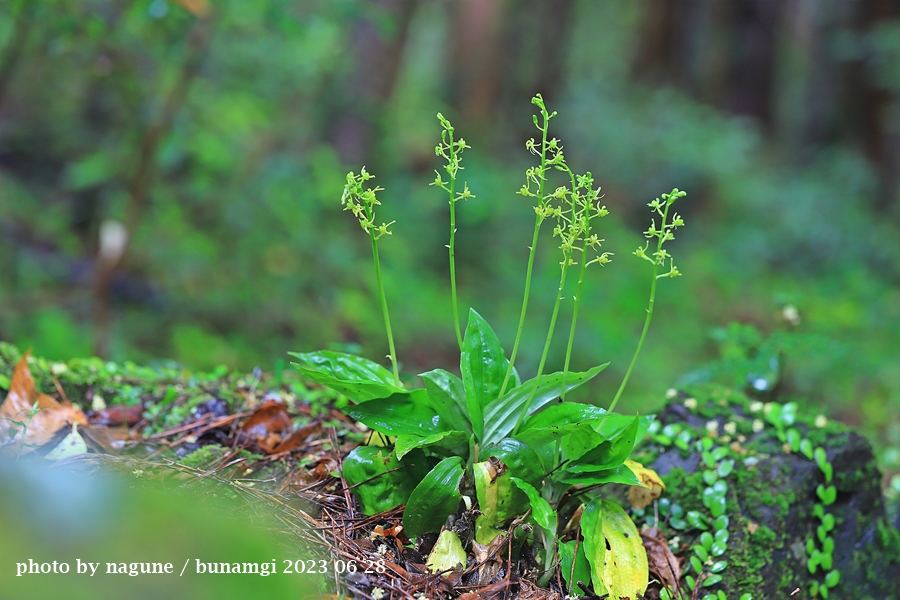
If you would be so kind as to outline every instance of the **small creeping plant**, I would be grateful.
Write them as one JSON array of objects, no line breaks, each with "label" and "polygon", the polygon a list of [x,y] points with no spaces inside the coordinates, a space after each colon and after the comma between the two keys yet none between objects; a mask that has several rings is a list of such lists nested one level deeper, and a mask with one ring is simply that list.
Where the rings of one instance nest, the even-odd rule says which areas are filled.
[{"label": "small creeping plant", "polygon": [[[628,460],[636,441],[642,437],[653,418],[621,415],[590,404],[565,401],[566,394],[598,375],[609,363],[577,373],[569,370],[583,281],[588,265],[610,263],[611,253],[602,252],[596,222],[608,214],[591,174],[574,174],[567,164],[560,141],[548,135],[551,114],[539,94],[532,101],[540,113],[533,118],[541,140],[532,139],[525,146],[540,162],[529,169],[519,194],[531,200],[535,220],[518,329],[511,353],[507,355],[491,326],[472,308],[464,331],[460,328],[455,273],[456,202],[474,197],[465,182],[459,188],[462,152],[469,147],[445,117],[438,115],[443,132],[435,153],[447,162],[432,184],[447,193],[450,209],[449,259],[454,326],[460,349],[459,376],[441,368],[419,374],[425,386],[409,389],[401,383],[381,276],[377,242],[392,223],[376,225],[377,187],[365,187],[373,176],[365,170],[348,174],[342,202],[369,235],[393,371],[362,357],[331,351],[293,353],[296,368],[308,378],[345,395],[356,404],[345,410],[350,416],[392,440],[392,447],[363,445],[350,452],[343,462],[343,475],[366,514],[371,515],[405,504],[403,523],[409,537],[442,530],[450,516],[477,499],[474,541],[487,545],[527,518],[533,523],[529,535],[543,566],[542,584],[549,582],[558,563],[573,595],[581,594],[575,581],[592,581],[595,593],[634,597],[647,589],[648,561],[636,528],[621,506],[592,494],[594,488],[606,482],[641,485],[641,466]],[[541,230],[548,221],[561,251],[560,278],[546,340],[535,376],[523,383],[515,367],[531,290],[532,273]],[[674,190],[649,204],[659,217],[645,233],[647,239],[657,238],[655,252],[644,246],[635,253],[654,264],[650,303],[638,348],[611,408],[616,404],[633,369],[651,319],[657,279],[679,275],[663,245],[684,222],[670,207],[684,192]],[[564,368],[556,373],[543,373],[566,283],[572,269],[578,276]],[[458,562],[461,544],[452,531],[443,531],[439,549],[447,555],[430,557],[429,564],[444,565]],[[580,526],[560,528],[560,515],[568,501],[577,503],[566,515],[581,507]],[[555,173],[563,184],[552,189],[548,182]],[[669,260],[670,270],[661,276],[657,270]]]}]

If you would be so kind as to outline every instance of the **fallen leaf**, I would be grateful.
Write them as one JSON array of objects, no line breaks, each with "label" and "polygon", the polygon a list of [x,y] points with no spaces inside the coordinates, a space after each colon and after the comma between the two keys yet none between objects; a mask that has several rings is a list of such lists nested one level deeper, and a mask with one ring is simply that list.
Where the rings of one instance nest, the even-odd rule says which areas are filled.
[{"label": "fallen leaf", "polygon": [[100,425],[113,426],[126,424],[128,426],[133,426],[142,420],[144,408],[142,404],[124,407],[120,405],[105,408],[101,410],[89,412],[88,416],[89,422],[93,425]]},{"label": "fallen leaf", "polygon": [[[28,351],[22,357],[14,370],[8,394],[0,409],[0,454],[8,456],[18,453],[25,454],[53,439],[60,430],[75,423],[86,425],[87,420],[83,412],[67,402],[61,403],[49,396],[38,391],[33,378],[27,365]],[[30,418],[30,414],[35,408],[39,410]],[[27,423],[27,428],[13,422]]]},{"label": "fallen leaf", "polygon": [[71,432],[50,452],[44,456],[45,459],[54,461],[69,457],[87,453],[88,449],[85,441],[79,433],[77,423],[73,423]]},{"label": "fallen leaf", "polygon": [[680,562],[671,551],[667,540],[656,526],[640,532],[647,554],[649,571],[659,579],[670,592],[671,597],[678,597],[679,583],[682,573]]},{"label": "fallen leaf", "polygon": [[282,433],[291,428],[292,422],[283,403],[272,401],[266,401],[257,408],[241,425],[241,430],[243,434],[267,453],[271,454],[276,447],[283,442]]},{"label": "fallen leaf", "polygon": [[273,449],[273,453],[287,453],[303,444],[309,437],[320,432],[322,428],[321,421],[315,421],[293,431],[285,438]]},{"label": "fallen leaf", "polygon": [[177,3],[197,17],[204,17],[211,13],[211,6],[207,0],[176,0]]}]

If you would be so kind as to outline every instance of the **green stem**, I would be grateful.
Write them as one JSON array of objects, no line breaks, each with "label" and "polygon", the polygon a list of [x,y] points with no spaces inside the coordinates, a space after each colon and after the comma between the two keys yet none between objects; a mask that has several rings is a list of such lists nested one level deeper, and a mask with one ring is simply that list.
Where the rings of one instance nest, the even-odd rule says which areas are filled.
[{"label": "green stem", "polygon": [[[457,290],[455,268],[455,238],[456,228],[455,205],[455,185],[456,181],[455,172],[450,173],[450,186],[449,190],[450,208],[450,232],[449,255],[451,286],[451,295],[453,315],[456,335],[460,350],[462,351],[463,341],[459,319],[458,312]],[[450,164],[454,165],[456,156],[455,147],[453,141],[453,129],[448,130],[450,158]]]},{"label": "green stem", "polygon": [[532,243],[527,266],[525,287],[517,332],[508,367],[499,395],[502,397],[506,390],[513,370],[524,325],[530,292],[532,274],[535,255],[541,223],[543,218],[538,214],[535,224]]},{"label": "green stem", "polygon": [[[503,396],[507,388],[514,366],[524,326],[530,292],[533,267],[540,227],[544,217],[539,213],[536,218],[533,235],[533,239],[531,244],[527,268],[524,294],[516,336],[506,374],[498,396]],[[550,116],[544,107],[542,110],[543,122],[542,133],[540,178],[539,187],[539,202],[543,205],[544,198],[547,140]]]},{"label": "green stem", "polygon": [[[564,402],[566,393],[566,381],[569,368],[577,318],[582,286],[586,269],[586,263],[587,249],[583,244],[578,284],[574,301],[574,306],[564,365],[563,374],[561,398]],[[577,191],[574,173],[566,167],[571,180],[572,192],[572,218],[576,219],[576,207]],[[589,232],[589,218],[588,221],[587,230],[583,232],[583,236],[586,242]]]},{"label": "green stem", "polygon": [[[620,386],[608,410],[609,412],[613,412],[624,390],[639,356],[649,328],[653,313],[655,298],[659,262],[656,254],[653,255],[653,276],[646,318],[639,342],[632,360]],[[667,202],[665,210],[663,214],[660,234],[658,236],[657,254],[661,249],[666,230],[667,215],[671,203]]]},{"label": "green stem", "polygon": [[536,394],[539,383],[539,379],[542,374],[549,351],[559,311],[567,273],[569,260],[571,256],[571,252],[564,254],[564,266],[563,266],[559,285],[548,331],[543,350],[534,381],[534,385],[527,401],[523,409],[518,418],[512,435],[514,436],[528,412]]},{"label": "green stem", "polygon": [[587,261],[587,249],[583,247],[578,282],[575,297],[571,325],[564,364],[561,399],[565,401],[566,389],[566,380],[569,369],[576,327],[583,284]]},{"label": "green stem", "polygon": [[396,387],[401,387],[398,369],[397,357],[392,332],[387,304],[382,280],[380,264],[375,233],[374,229],[370,228],[369,231],[371,242],[375,269],[376,281],[378,287],[387,337],[395,382]]}]

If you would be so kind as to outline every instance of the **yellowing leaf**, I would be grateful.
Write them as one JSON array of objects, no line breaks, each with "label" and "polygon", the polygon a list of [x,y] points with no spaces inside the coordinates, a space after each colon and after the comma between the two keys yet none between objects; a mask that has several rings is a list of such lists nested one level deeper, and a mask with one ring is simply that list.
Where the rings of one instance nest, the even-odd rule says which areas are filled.
[{"label": "yellowing leaf", "polygon": [[466,554],[463,548],[460,540],[457,534],[451,530],[445,529],[441,533],[439,537],[427,559],[427,567],[430,572],[435,573],[440,573],[463,567],[464,568],[466,564]]},{"label": "yellowing leaf", "polygon": [[607,500],[595,499],[585,509],[585,515],[589,514],[589,507],[602,515],[602,519],[598,519],[602,535],[602,539],[596,534],[596,527],[585,530],[584,514],[582,518],[582,528],[585,539],[585,552],[590,563],[594,590],[597,595],[609,594],[611,599],[629,598],[634,599],[640,597],[646,590],[649,580],[648,560],[639,532],[630,518],[618,504]]},{"label": "yellowing leaf", "polygon": [[71,432],[49,453],[43,457],[47,460],[59,460],[81,454],[86,454],[88,449],[84,440],[77,430],[77,423],[73,423]]},{"label": "yellowing leaf", "polygon": [[636,461],[626,460],[624,463],[635,475],[641,481],[641,486],[633,486],[629,488],[628,497],[629,501],[634,508],[638,509],[642,509],[649,505],[653,500],[659,498],[661,494],[665,489],[665,485],[660,477],[654,470],[645,467]]}]

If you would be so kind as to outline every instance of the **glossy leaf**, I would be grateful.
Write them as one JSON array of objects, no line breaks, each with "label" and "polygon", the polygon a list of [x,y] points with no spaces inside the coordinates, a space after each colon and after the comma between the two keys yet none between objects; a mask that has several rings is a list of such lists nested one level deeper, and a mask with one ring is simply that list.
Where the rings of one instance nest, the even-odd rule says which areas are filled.
[{"label": "glossy leaf", "polygon": [[529,429],[540,429],[580,423],[585,421],[604,418],[611,416],[605,409],[592,405],[574,402],[562,402],[548,406],[545,410],[526,418],[520,431],[525,431]]},{"label": "glossy leaf", "polygon": [[[639,597],[645,592],[649,582],[649,571],[647,555],[642,543],[642,539],[632,520],[618,504],[606,500],[596,499],[585,507],[582,517],[582,528],[585,539],[585,553],[591,565],[595,593],[601,596],[607,592],[612,598],[630,597],[634,598]],[[601,532],[597,533],[598,525]],[[585,522],[585,516],[590,517]]]},{"label": "glossy leaf", "polygon": [[539,491],[532,485],[526,481],[516,477],[511,477],[511,481],[521,490],[527,495],[532,509],[532,515],[537,523],[543,528],[555,534],[557,526],[557,515],[548,502],[541,496]]},{"label": "glossy leaf", "polygon": [[[483,440],[488,443],[508,437],[512,432],[525,405],[532,393],[536,382],[532,379],[508,391],[503,397],[489,403],[484,409],[484,431]],[[533,414],[560,396],[563,390],[563,372],[559,372],[539,377],[536,390],[527,414]],[[571,391],[594,377],[606,367],[608,363],[584,372],[570,372],[565,378],[566,382],[565,387],[566,391]]]},{"label": "glossy leaf", "polygon": [[436,369],[419,375],[424,379],[430,404],[447,425],[456,430],[472,432],[472,427],[467,412],[465,396],[465,390],[462,380],[450,373],[442,369]]},{"label": "glossy leaf", "polygon": [[408,536],[413,539],[424,533],[439,531],[450,514],[456,509],[461,498],[459,487],[463,474],[463,459],[459,457],[448,457],[437,464],[412,491],[403,514],[403,523]]},{"label": "glossy leaf", "polygon": [[405,390],[396,386],[392,373],[377,363],[364,358],[344,353],[331,351],[320,351],[307,353],[288,353],[300,361],[291,365],[310,379],[334,390],[357,402],[363,402],[378,398],[384,398]]},{"label": "glossy leaf", "polygon": [[800,443],[799,448],[801,453],[809,459],[813,459],[814,453],[813,447],[811,442],[807,439],[803,439]]},{"label": "glossy leaf", "polygon": [[419,448],[423,448],[434,445],[444,448],[449,452],[457,455],[468,451],[467,444],[468,436],[465,432],[459,431],[445,431],[425,436],[417,435],[401,435],[397,436],[394,446],[397,457],[401,458],[414,449]]},{"label": "glossy leaf", "polygon": [[535,486],[539,485],[544,473],[540,457],[528,444],[512,438],[506,438],[496,443],[483,446],[479,453],[479,459],[483,460],[489,457],[494,457],[500,460],[504,466],[512,475],[520,478]]},{"label": "glossy leaf", "polygon": [[[572,540],[559,545],[560,569],[567,586],[569,596],[581,596],[585,595],[584,591],[577,585],[578,580],[588,586],[591,578],[591,570],[590,565],[585,555],[584,547],[584,543],[580,541]],[[577,543],[577,553],[575,549]]]},{"label": "glossy leaf", "polygon": [[360,446],[349,453],[343,462],[343,476],[366,515],[373,515],[393,508],[407,501],[412,492],[428,471],[424,455],[420,452],[404,457],[404,461],[399,461],[389,449],[376,446]]},{"label": "glossy leaf", "polygon": [[637,440],[637,434],[640,423],[636,416],[630,425],[615,438],[602,443],[579,458],[567,464],[566,470],[573,473],[593,472],[615,468],[623,463],[630,455]]},{"label": "glossy leaf", "polygon": [[819,498],[825,506],[829,506],[835,502],[837,494],[837,489],[833,486],[824,486],[820,484],[817,487],[816,491]]},{"label": "glossy leaf", "polygon": [[697,511],[693,510],[686,513],[686,518],[689,524],[698,529],[705,530],[709,528],[708,520],[703,514]]},{"label": "glossy leaf", "polygon": [[592,426],[597,420],[614,416],[608,414],[604,409],[591,405],[573,402],[552,403],[543,410],[526,418],[515,438],[521,440],[536,448],[563,438],[581,435],[597,439],[595,445],[605,440],[595,434]]},{"label": "glossy leaf", "polygon": [[469,419],[477,438],[483,439],[485,420],[485,407],[499,396],[509,363],[495,333],[487,323],[474,309],[470,309],[469,320],[465,333],[460,360],[460,365]]},{"label": "glossy leaf", "polygon": [[605,483],[617,483],[629,485],[640,485],[640,481],[633,471],[633,470],[624,464],[612,469],[601,471],[577,474],[562,470],[562,474],[557,476],[561,482],[572,484],[591,485],[595,485]]},{"label": "glossy leaf", "polygon": [[473,472],[479,509],[482,514],[476,519],[476,527],[475,540],[481,544],[488,544],[500,533],[495,527],[509,519],[525,512],[529,505],[529,497],[512,482],[512,475],[500,461],[489,460],[473,464]]},{"label": "glossy leaf", "polygon": [[371,428],[387,435],[411,435],[424,437],[445,431],[452,431],[440,419],[435,411],[426,404],[427,392],[421,389],[410,392],[397,393],[385,398],[374,399],[346,409],[347,414]]}]

